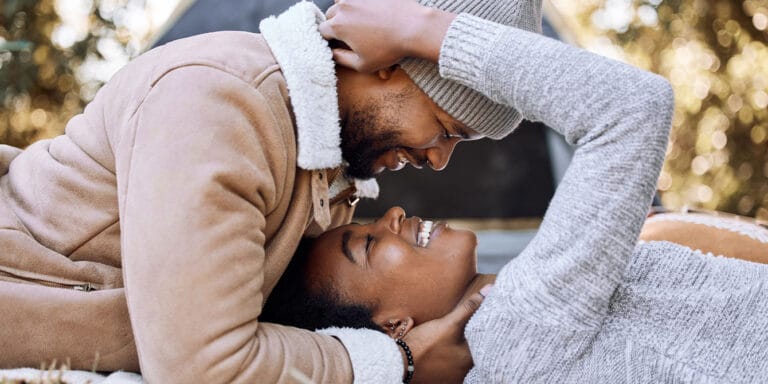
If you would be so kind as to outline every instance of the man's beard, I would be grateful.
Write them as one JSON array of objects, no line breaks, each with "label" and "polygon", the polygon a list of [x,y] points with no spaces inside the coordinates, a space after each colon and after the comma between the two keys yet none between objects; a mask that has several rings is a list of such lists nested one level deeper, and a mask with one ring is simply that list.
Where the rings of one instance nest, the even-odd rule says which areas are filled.
[{"label": "man's beard", "polygon": [[348,164],[346,175],[353,178],[368,179],[375,176],[373,167],[378,158],[387,152],[398,147],[399,133],[396,131],[394,121],[383,117],[380,112],[382,108],[369,104],[353,110],[348,120],[342,120],[341,144],[342,156]]}]

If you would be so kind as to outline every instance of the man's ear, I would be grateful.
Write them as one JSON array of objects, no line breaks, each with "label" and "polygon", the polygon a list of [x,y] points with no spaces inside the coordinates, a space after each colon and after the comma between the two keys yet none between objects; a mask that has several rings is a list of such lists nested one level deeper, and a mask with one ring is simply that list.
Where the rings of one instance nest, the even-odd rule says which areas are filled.
[{"label": "man's ear", "polygon": [[379,324],[384,330],[388,335],[394,339],[400,339],[405,337],[415,325],[413,318],[409,317],[405,317],[403,318],[391,318]]},{"label": "man's ear", "polygon": [[387,68],[378,70],[376,73],[378,77],[382,80],[387,80],[391,79],[395,72],[395,71],[400,67],[396,64]]}]

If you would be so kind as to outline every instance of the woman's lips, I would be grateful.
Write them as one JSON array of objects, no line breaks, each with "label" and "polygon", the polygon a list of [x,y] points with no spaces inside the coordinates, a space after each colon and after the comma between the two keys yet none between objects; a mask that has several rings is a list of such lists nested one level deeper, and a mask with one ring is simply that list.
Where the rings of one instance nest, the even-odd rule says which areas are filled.
[{"label": "woman's lips", "polygon": [[410,231],[413,238],[414,244],[418,244],[418,240],[419,224],[421,221],[421,219],[417,217],[410,217],[412,218],[408,219],[410,227]]},{"label": "woman's lips", "polygon": [[447,223],[443,221],[439,221],[441,222],[436,222],[434,223],[432,231],[430,235],[430,242],[434,240],[437,236],[441,234],[444,229],[448,227]]},{"label": "woman's lips", "polygon": [[[415,226],[415,237],[416,245],[425,248],[434,241],[443,230],[448,227],[447,223],[427,220],[418,219],[418,220]],[[426,235],[420,236],[421,232],[427,233]]]}]

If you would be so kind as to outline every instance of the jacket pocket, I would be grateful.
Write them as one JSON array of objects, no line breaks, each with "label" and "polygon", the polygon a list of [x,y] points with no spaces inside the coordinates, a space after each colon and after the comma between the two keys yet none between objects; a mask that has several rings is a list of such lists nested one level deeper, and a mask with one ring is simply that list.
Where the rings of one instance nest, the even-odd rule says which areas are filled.
[{"label": "jacket pocket", "polygon": [[29,284],[37,285],[56,288],[69,289],[86,292],[94,291],[99,289],[98,285],[88,282],[77,281],[66,279],[60,279],[49,276],[43,276],[27,272],[20,271],[16,271],[12,269],[0,266],[0,281],[4,281]]}]

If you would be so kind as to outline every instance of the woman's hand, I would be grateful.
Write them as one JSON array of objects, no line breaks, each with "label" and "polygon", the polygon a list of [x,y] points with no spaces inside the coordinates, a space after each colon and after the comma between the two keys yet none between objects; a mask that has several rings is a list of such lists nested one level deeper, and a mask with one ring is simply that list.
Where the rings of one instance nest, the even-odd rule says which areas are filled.
[{"label": "woman's hand", "polygon": [[445,316],[416,326],[409,332],[404,339],[411,349],[413,354],[415,369],[412,383],[461,383],[473,365],[469,347],[464,336],[464,328],[471,317],[479,307],[485,297],[481,294],[476,292],[461,300],[454,310]]},{"label": "woman's hand", "polygon": [[438,9],[421,6],[414,0],[336,0],[335,4],[329,8],[326,14],[328,20],[320,24],[319,31],[328,40],[337,40],[343,42],[347,47],[333,49],[334,60],[339,64],[361,72],[370,72],[389,67],[406,57],[416,57],[437,62],[443,38],[455,15]]}]

